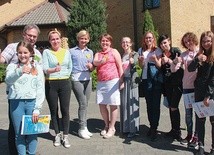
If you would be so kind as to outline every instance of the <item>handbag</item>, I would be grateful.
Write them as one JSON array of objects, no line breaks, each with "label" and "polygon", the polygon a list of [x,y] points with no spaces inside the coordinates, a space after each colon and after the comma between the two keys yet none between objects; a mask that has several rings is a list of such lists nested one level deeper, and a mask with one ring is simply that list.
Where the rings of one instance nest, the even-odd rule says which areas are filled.
[{"label": "handbag", "polygon": [[149,61],[147,67],[148,65],[147,74],[148,79],[151,79],[152,82],[158,82],[163,83],[163,75],[160,69],[158,69],[154,63],[151,63]]}]

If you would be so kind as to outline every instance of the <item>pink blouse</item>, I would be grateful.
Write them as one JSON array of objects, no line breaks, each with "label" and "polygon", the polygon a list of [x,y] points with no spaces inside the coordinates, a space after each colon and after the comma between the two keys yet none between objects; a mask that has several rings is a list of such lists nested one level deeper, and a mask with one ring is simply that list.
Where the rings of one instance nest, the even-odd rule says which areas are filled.
[{"label": "pink blouse", "polygon": [[106,62],[98,66],[97,67],[97,71],[98,81],[106,81],[111,80],[117,78],[119,78],[119,74],[118,69],[116,63],[116,61],[112,52],[112,48],[111,50],[103,52],[104,51],[99,52],[98,55],[98,60],[102,60],[103,58],[103,56],[106,60]]}]

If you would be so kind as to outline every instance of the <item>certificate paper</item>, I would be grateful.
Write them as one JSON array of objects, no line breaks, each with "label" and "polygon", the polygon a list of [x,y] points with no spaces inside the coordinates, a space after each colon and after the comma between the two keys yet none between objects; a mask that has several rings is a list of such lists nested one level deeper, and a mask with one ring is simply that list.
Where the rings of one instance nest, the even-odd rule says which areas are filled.
[{"label": "certificate paper", "polygon": [[200,102],[196,102],[193,104],[192,105],[194,110],[200,119],[201,118],[209,116],[214,116],[214,102],[213,100],[209,100],[209,106],[205,106],[203,102],[202,101]]}]

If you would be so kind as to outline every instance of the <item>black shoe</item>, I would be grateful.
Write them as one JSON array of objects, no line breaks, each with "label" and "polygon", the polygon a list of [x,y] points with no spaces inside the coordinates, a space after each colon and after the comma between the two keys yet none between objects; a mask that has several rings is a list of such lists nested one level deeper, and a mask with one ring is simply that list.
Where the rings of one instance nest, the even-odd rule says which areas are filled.
[{"label": "black shoe", "polygon": [[185,145],[189,144],[192,138],[192,135],[188,135],[183,139],[182,139],[180,143],[183,145]]},{"label": "black shoe", "polygon": [[204,152],[204,146],[199,144],[199,148],[196,153],[196,155],[204,155],[205,150]]},{"label": "black shoe", "polygon": [[151,135],[151,133],[152,129],[150,127],[149,130],[147,133],[147,137],[150,137]]},{"label": "black shoe", "polygon": [[136,136],[136,133],[134,132],[130,132],[127,136],[127,138],[132,138]]},{"label": "black shoe", "polygon": [[157,141],[157,130],[156,129],[152,129],[151,132],[151,141],[153,142]]},{"label": "black shoe", "polygon": [[164,137],[169,138],[173,138],[174,132],[174,130],[172,128],[170,131],[164,134]]},{"label": "black shoe", "polygon": [[214,148],[212,149],[211,149],[210,153],[207,155],[214,155]]},{"label": "black shoe", "polygon": [[173,134],[173,139],[178,140],[176,141],[181,142],[182,141],[181,132],[180,130],[176,131],[176,129]]}]

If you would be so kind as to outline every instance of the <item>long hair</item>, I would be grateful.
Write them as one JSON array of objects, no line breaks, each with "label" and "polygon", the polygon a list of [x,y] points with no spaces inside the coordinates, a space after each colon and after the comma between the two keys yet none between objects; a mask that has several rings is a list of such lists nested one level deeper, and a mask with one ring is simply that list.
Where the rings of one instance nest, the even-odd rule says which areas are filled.
[{"label": "long hair", "polygon": [[157,47],[156,40],[156,38],[153,32],[149,31],[148,31],[143,35],[142,40],[142,47],[145,52],[148,48],[147,44],[146,46],[145,38],[146,40],[146,35],[150,33],[151,35],[152,33],[153,39],[153,44],[151,49],[152,49],[153,52]]},{"label": "long hair", "polygon": [[[213,63],[214,61],[214,36],[213,32],[209,31],[206,31],[202,33],[200,37],[200,41],[199,50],[198,54],[204,54],[205,50],[206,51],[207,57],[207,61],[211,63]],[[203,38],[206,37],[210,37],[212,42],[212,46],[207,50],[204,48],[202,44],[203,44]]]},{"label": "long hair", "polygon": [[[19,47],[22,47],[20,46],[27,48],[28,49],[30,53],[32,58],[31,63],[35,62],[34,61],[34,56],[35,54],[33,46],[29,43],[24,41],[20,41],[17,46],[16,50],[18,51]],[[20,63],[20,60],[18,60],[18,63]]]}]

